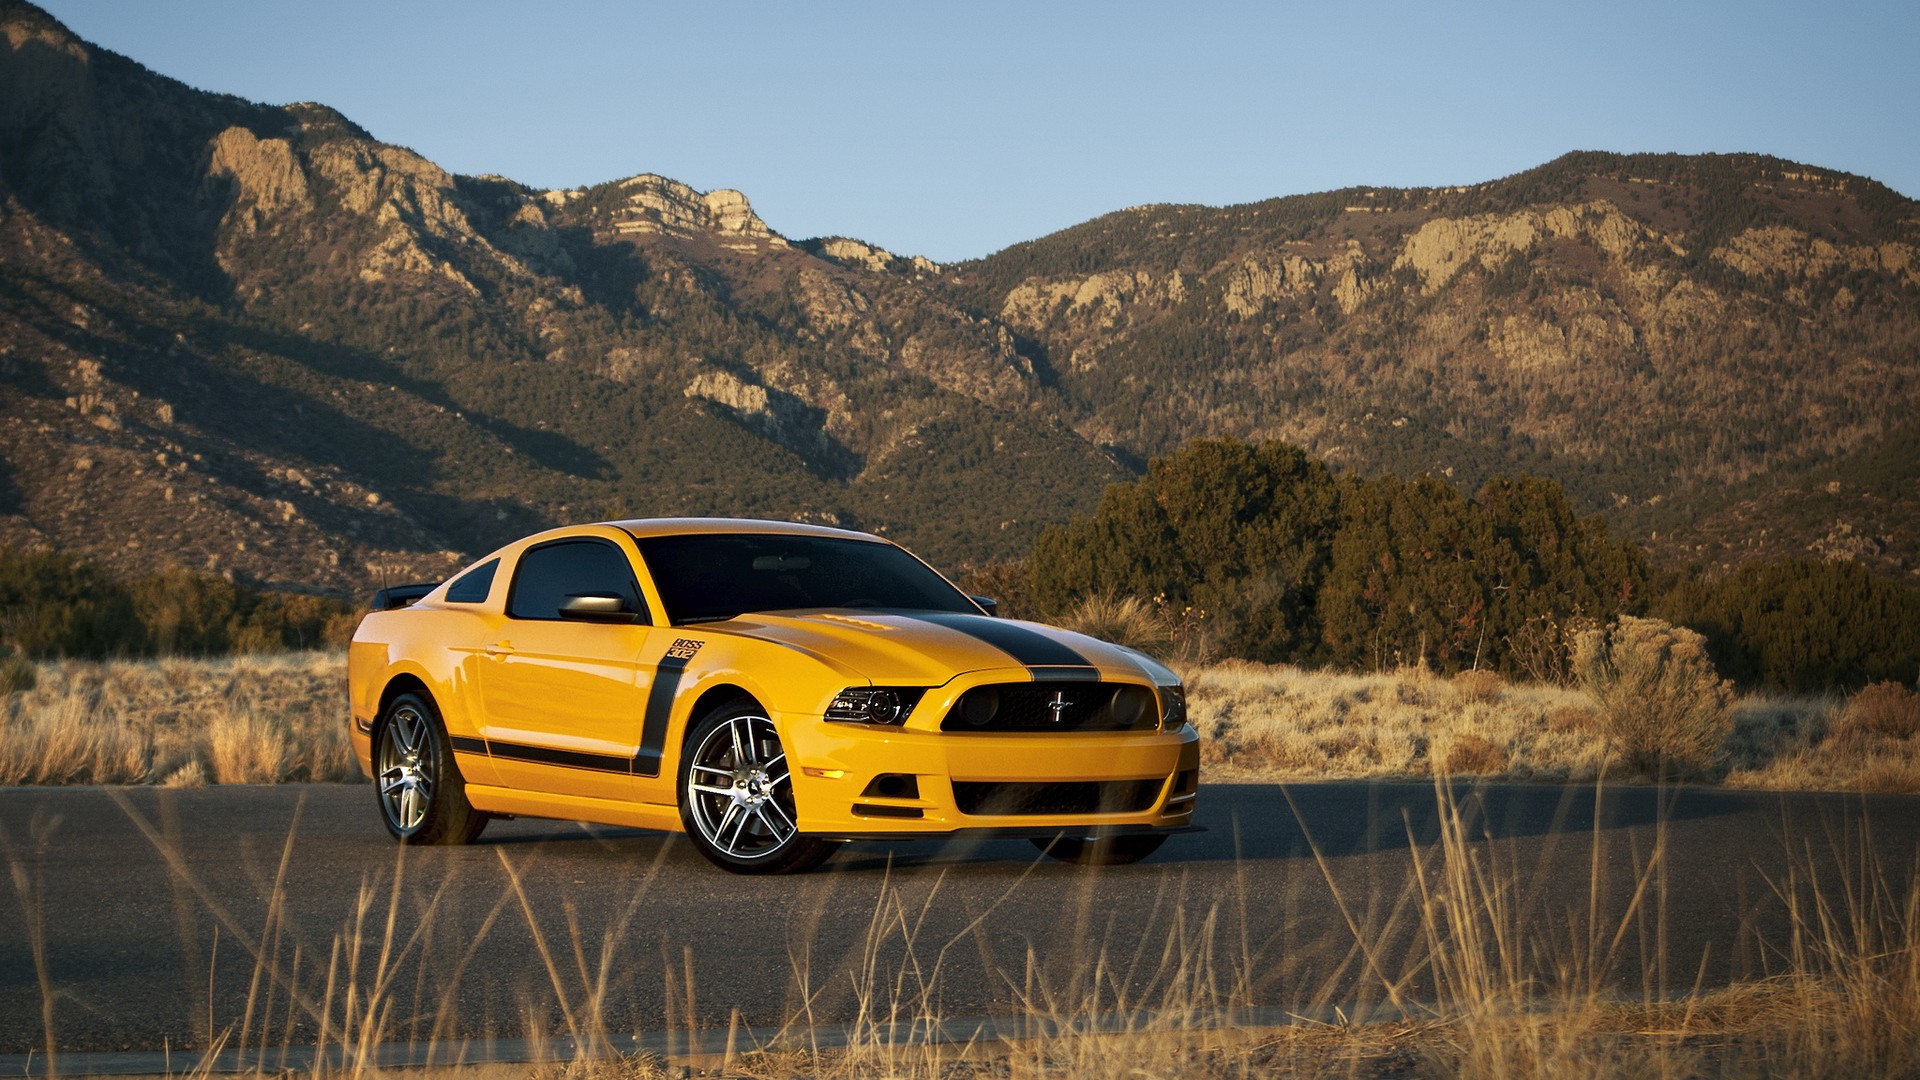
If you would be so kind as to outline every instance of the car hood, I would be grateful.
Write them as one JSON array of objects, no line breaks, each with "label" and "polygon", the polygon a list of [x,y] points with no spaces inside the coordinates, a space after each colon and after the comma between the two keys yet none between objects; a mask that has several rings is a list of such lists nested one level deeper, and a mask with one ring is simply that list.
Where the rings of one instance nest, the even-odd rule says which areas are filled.
[{"label": "car hood", "polygon": [[851,669],[878,685],[941,685],[955,676],[980,670],[1028,668],[1035,679],[1084,677],[1123,677],[1165,683],[1177,681],[1173,673],[1138,652],[1083,635],[1038,623],[971,614],[834,609],[746,614],[728,622],[702,627],[793,647]]}]

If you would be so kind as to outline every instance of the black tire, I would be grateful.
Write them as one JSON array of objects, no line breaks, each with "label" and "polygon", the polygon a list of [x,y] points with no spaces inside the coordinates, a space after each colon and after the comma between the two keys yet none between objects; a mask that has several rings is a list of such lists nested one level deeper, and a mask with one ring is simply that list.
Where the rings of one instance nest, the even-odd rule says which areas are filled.
[{"label": "black tire", "polygon": [[751,699],[739,699],[718,707],[696,723],[689,732],[677,772],[680,813],[687,834],[701,854],[720,868],[743,874],[798,873],[819,865],[834,851],[834,843],[799,835],[790,774],[777,732],[763,709]]},{"label": "black tire", "polygon": [[466,797],[464,780],[458,771],[444,727],[431,702],[422,695],[408,692],[397,695],[387,706],[373,732],[374,787],[383,822],[394,839],[409,845],[454,845],[470,843],[479,836],[489,816],[473,808]]},{"label": "black tire", "polygon": [[1137,862],[1156,852],[1167,838],[1162,834],[1125,834],[1116,836],[1090,837],[1059,836],[1050,838],[1033,838],[1032,843],[1045,854],[1061,861],[1082,866],[1123,865]]}]

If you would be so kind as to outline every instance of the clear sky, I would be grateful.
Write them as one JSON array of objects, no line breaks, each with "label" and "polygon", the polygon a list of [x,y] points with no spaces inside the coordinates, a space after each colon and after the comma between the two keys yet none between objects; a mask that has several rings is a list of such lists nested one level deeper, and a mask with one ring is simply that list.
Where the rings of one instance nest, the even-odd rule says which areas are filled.
[{"label": "clear sky", "polygon": [[654,171],[703,189],[740,188],[773,229],[794,238],[838,233],[943,261],[974,257],[1128,206],[1152,202],[1236,203],[1352,185],[1467,184],[1521,171],[1571,150],[1760,152],[1857,173],[1920,196],[1920,0],[1513,3],[782,3],[496,2],[489,0],[40,0],[78,34],[192,85],[272,103],[312,100],[335,106],[382,140],[409,146],[456,173],[499,173],[539,187],[571,187]]}]

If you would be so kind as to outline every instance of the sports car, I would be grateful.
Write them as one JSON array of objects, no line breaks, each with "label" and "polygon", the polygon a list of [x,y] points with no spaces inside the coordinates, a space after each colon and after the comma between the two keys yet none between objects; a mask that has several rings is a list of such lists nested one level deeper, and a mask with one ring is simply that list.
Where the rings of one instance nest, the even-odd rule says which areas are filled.
[{"label": "sports car", "polygon": [[1023,836],[1054,857],[1081,864],[1132,862],[1154,852],[1171,832],[1192,831],[1200,758],[1177,675],[1136,650],[1045,625],[995,617],[993,600],[969,596],[901,547],[873,534],[791,523],[721,519],[608,521],[553,529],[504,546],[443,583],[381,589],[349,649],[350,738],[388,831],[403,844],[470,843],[492,817],[535,816],[684,832],[711,863],[742,874],[811,869],[847,840]]}]

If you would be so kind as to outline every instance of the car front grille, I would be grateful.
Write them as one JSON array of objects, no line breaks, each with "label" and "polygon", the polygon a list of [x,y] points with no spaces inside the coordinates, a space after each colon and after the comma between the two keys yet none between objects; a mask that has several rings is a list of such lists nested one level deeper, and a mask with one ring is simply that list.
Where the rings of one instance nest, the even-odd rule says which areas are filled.
[{"label": "car front grille", "polygon": [[942,720],[941,730],[956,732],[1023,732],[1032,733],[1154,731],[1159,726],[1158,703],[1152,690],[1136,684],[1062,681],[1000,684],[972,688],[963,694]]},{"label": "car front grille", "polygon": [[1027,782],[953,781],[953,788],[958,809],[966,815],[1050,815],[1143,812],[1152,806],[1163,781],[1156,779],[1119,781]]}]

